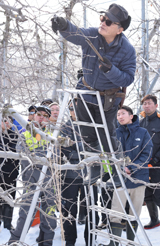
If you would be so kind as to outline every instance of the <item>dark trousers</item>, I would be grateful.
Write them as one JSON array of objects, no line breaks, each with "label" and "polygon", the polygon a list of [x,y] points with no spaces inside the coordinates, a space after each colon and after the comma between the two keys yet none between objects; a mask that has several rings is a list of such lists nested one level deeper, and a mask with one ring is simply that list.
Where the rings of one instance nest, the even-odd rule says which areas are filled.
[{"label": "dark trousers", "polygon": [[13,187],[15,187],[15,191],[14,189],[11,193],[10,191],[10,195],[14,198],[12,199],[15,199],[16,189],[16,179],[17,177],[15,176],[2,174],[4,175],[0,176],[0,187],[4,188],[2,189],[4,190],[8,190],[12,188]]},{"label": "dark trousers", "polygon": [[[151,188],[150,187],[146,187],[145,194],[145,202],[151,201],[155,202],[157,206],[160,206],[160,187],[155,187],[155,186]],[[156,169],[150,169],[149,171],[149,175],[151,179],[150,178],[150,183],[160,183],[160,169],[158,168],[154,168]]]},{"label": "dark trousers", "polygon": [[[47,174],[45,178],[43,183],[44,187],[42,192],[40,192],[41,202],[41,207],[44,212],[45,213],[41,213],[40,226],[41,229],[44,234],[43,241],[43,246],[51,246],[53,241],[54,235],[54,229],[55,229],[57,225],[57,221],[54,214],[56,206],[55,201],[55,188],[52,183],[46,187],[50,178],[50,171],[48,168]],[[16,228],[13,230],[11,230],[11,236],[9,240],[8,245],[19,240],[29,211],[31,202],[33,198],[35,190],[36,190],[36,185],[35,185],[39,178],[40,174],[40,170],[33,168],[35,169],[29,168],[25,174],[24,172],[23,180],[25,183],[25,189],[23,190],[23,194],[28,195],[23,197],[22,204],[19,211],[19,216],[17,222]],[[30,223],[30,227],[32,223],[36,212],[36,209],[35,209],[33,217]],[[51,215],[48,217],[45,214]]]},{"label": "dark trousers", "polygon": [[79,192],[79,211],[78,222],[80,223],[84,223],[87,212],[86,207],[86,200],[85,196],[84,185],[81,185]]},{"label": "dark trousers", "polygon": [[62,212],[64,217],[67,217],[70,213],[71,217],[70,218],[66,218],[63,223],[64,233],[66,244],[66,245],[70,243],[71,244],[75,244],[77,236],[76,219],[77,213],[78,197],[78,193],[83,181],[82,179],[76,179],[66,178],[65,181],[64,185],[62,187]]},{"label": "dark trousers", "polygon": [[[96,236],[93,235],[93,233],[92,235],[88,229],[88,222],[89,220],[90,230],[94,229],[93,228],[92,213],[92,211],[90,211],[89,214],[89,219],[87,215],[86,217],[86,221],[84,235],[85,240],[86,244],[86,246],[93,246],[92,245],[93,238],[94,236],[96,240]],[[98,197],[97,186],[93,185],[92,185],[93,189],[94,199],[94,204],[97,205]],[[99,227],[98,226],[99,220],[98,212],[96,211],[94,211],[95,215],[95,228]],[[90,236],[90,245],[88,243],[88,239]]]},{"label": "dark trousers", "polygon": [[[111,139],[112,144],[115,151],[118,149],[118,145],[116,137],[116,116],[118,108],[118,106],[113,106],[112,109],[105,112],[104,113]],[[94,128],[92,127],[85,126],[81,126],[81,132],[85,142],[89,143],[97,141],[97,136]],[[77,105],[77,115],[79,120],[82,121],[87,122],[91,122],[90,116],[88,115],[87,111],[84,106],[83,102],[79,99]],[[95,123],[102,124],[102,121],[100,111],[98,106],[94,104],[88,103],[87,104],[87,105],[93,118],[95,122]],[[103,128],[98,128],[98,130],[103,147],[105,152],[110,152],[107,139],[106,140],[106,135]]]},{"label": "dark trousers", "polygon": [[[13,207],[12,207],[8,204],[2,199],[0,197],[0,220],[3,220],[4,224],[4,228],[7,228],[9,231],[11,228],[11,224],[13,212]],[[4,191],[11,189],[13,187],[17,188],[16,187],[16,176],[13,176],[8,174],[4,174],[0,176],[0,187],[3,188]],[[14,200],[15,198],[16,190],[14,190],[9,194],[11,195]]]}]

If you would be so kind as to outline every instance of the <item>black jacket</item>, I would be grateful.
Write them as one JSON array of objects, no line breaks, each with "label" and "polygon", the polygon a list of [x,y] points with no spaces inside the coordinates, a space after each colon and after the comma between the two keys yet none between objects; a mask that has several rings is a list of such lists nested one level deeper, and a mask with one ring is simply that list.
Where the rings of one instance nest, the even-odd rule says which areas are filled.
[{"label": "black jacket", "polygon": [[[79,159],[78,155],[77,148],[76,144],[73,144],[72,146],[64,148],[63,146],[62,151],[62,152],[67,158],[70,162],[72,164],[77,164],[79,163]],[[71,124],[72,118],[70,121],[69,119],[65,125],[64,124],[61,130],[61,136],[65,137],[68,136],[71,140],[75,141],[74,132],[72,126],[72,122]],[[66,178],[70,178],[74,179],[76,178],[80,178],[82,177],[81,172],[81,170],[75,170],[77,171],[69,170],[65,172],[65,176]],[[74,128],[78,144],[79,151],[82,151],[82,145],[77,125],[74,125]]]},{"label": "black jacket", "polygon": [[[18,135],[12,130],[8,129],[5,133],[3,131],[2,133],[2,137],[0,137],[0,151],[9,151],[16,152],[16,146],[18,138]],[[1,166],[0,172],[1,178],[2,176],[2,175],[14,178],[16,179],[18,175],[18,170],[19,160],[10,159],[6,159],[4,162],[4,158],[0,158],[0,168]]]},{"label": "black jacket", "polygon": [[152,115],[148,116],[143,112],[140,114],[144,117],[140,122],[140,126],[145,128],[147,129],[149,133],[152,138],[153,146],[152,160],[151,161],[152,166],[160,166],[160,114],[156,113],[158,112],[156,110]]}]

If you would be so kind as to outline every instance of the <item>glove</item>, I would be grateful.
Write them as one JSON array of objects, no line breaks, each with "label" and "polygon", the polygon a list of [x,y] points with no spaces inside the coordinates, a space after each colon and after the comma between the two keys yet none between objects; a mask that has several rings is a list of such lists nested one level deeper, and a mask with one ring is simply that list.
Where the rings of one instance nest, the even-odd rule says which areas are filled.
[{"label": "glove", "polygon": [[59,31],[63,31],[67,29],[68,24],[66,20],[62,17],[57,17],[56,15],[51,19],[52,23],[52,30],[57,34],[58,29]]},{"label": "glove", "polygon": [[105,73],[109,72],[111,70],[112,64],[106,57],[103,57],[103,61],[99,59],[99,69]]}]

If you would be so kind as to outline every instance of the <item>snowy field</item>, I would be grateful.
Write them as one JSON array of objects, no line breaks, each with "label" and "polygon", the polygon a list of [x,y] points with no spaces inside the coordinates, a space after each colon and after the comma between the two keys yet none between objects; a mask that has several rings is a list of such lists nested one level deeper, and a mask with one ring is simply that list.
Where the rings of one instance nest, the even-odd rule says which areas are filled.
[{"label": "snowy field", "polygon": [[[30,229],[26,237],[25,241],[26,245],[33,246],[38,246],[38,244],[36,242],[36,238],[38,237],[39,231],[39,226],[37,225]],[[157,227],[157,228],[150,230],[146,230],[146,232],[151,242],[152,246],[160,246],[160,227]],[[79,225],[77,226],[78,230],[78,237],[75,246],[85,246],[84,238],[83,235],[84,229],[84,225]],[[10,232],[6,229],[3,228],[3,226],[2,224],[0,235],[0,246],[5,244],[8,240],[10,236]],[[62,241],[61,236],[61,231],[59,226],[58,226],[55,232],[55,236],[53,244],[55,246],[65,246],[65,243]],[[149,222],[149,217],[148,212],[146,206],[143,206],[142,211],[140,218],[143,225]],[[138,236],[142,244],[147,246],[140,230],[139,228],[138,230]],[[16,223],[18,215],[18,211],[19,210],[15,209],[13,219],[13,226],[16,226]],[[99,242],[97,243],[108,243],[108,241],[106,241],[106,239],[98,237],[97,241]],[[125,238],[126,237],[126,233],[124,231],[122,236]]]}]

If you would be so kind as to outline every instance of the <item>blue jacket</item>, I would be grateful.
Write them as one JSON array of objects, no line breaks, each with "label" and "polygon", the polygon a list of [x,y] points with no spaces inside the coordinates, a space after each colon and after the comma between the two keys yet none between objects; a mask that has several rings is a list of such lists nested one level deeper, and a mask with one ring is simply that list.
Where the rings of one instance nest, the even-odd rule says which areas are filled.
[{"label": "blue jacket", "polygon": [[[108,45],[103,36],[98,33],[98,28],[87,28],[89,29],[79,28],[79,29],[74,25],[68,21],[68,26],[66,30],[61,32],[61,35],[67,40],[71,42],[76,45],[81,45],[83,55],[82,60],[82,65],[84,77],[88,85],[97,90],[103,91],[111,88],[126,87],[130,85],[134,81],[134,77],[136,66],[136,56],[135,51],[133,47],[128,40],[124,34],[117,35],[114,41],[109,45]],[[99,64],[98,57],[92,49],[87,43],[83,34],[89,38],[102,57],[104,56],[108,58],[111,62],[112,66],[111,70],[107,73],[102,72],[99,68]],[[80,78],[77,88],[87,90],[87,89],[82,82],[82,78]],[[84,97],[86,97],[87,101],[95,102],[95,96],[88,95]]]},{"label": "blue jacket", "polygon": [[[122,143],[122,146],[125,156],[129,156],[132,163],[139,165],[141,165],[137,167],[133,165],[131,165],[127,166],[131,172],[131,177],[137,181],[137,180],[141,180],[147,182],[149,182],[149,172],[148,168],[142,168],[142,169],[139,167],[147,167],[152,155],[152,149],[153,145],[149,134],[147,130],[139,126],[139,119],[137,115],[134,115],[133,119],[132,124],[124,125],[120,125],[119,123],[119,126],[116,131],[117,131],[117,136],[118,140]],[[143,185],[143,184],[138,183],[134,183],[127,179],[126,184],[126,186],[128,189],[137,187]]]},{"label": "blue jacket", "polygon": [[[62,152],[67,158],[70,162],[72,164],[77,164],[79,163],[79,159],[77,149],[76,144],[73,145],[69,147],[63,147],[61,148]],[[61,136],[65,137],[68,136],[71,140],[75,141],[75,139],[74,134],[71,122],[72,118],[71,120],[68,120],[66,124],[62,127],[61,134]],[[74,171],[72,170],[68,170],[64,172],[65,178],[71,178],[73,179],[78,178],[78,179],[82,178],[81,171],[82,170],[78,170]],[[77,139],[79,151],[81,151],[83,150],[81,140],[79,134],[78,128],[77,125],[74,125],[74,128]]]}]

